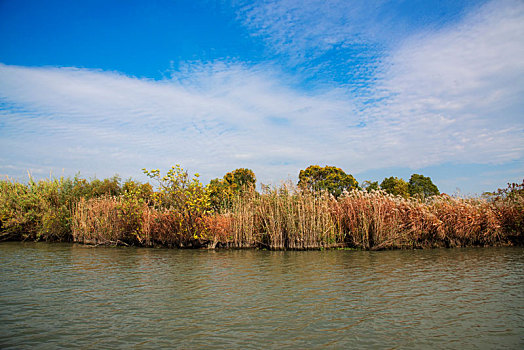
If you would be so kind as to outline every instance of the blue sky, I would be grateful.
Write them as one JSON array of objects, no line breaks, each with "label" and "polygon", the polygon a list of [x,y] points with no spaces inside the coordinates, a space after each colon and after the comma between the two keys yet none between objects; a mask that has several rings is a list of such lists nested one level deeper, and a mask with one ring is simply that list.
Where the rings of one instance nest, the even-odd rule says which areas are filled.
[{"label": "blue sky", "polygon": [[23,180],[28,169],[36,177],[71,175],[106,177],[115,174],[144,180],[140,168],[168,169],[174,163],[201,174],[204,182],[239,167],[252,168],[260,182],[274,184],[289,179],[296,182],[299,170],[312,164],[335,165],[354,175],[359,182],[397,176],[408,179],[413,172],[430,176],[443,192],[468,195],[494,189],[524,179],[524,2],[517,0],[473,1],[286,1],[39,1],[5,0],[0,1],[0,173]]}]

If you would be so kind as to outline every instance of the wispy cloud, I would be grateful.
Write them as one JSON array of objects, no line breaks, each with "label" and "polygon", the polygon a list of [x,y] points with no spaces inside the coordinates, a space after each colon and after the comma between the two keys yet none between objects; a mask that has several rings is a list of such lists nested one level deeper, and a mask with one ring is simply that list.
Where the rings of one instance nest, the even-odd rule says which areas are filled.
[{"label": "wispy cloud", "polygon": [[[404,142],[398,145],[399,153],[413,159],[410,165],[418,166],[443,162],[450,159],[462,162],[501,163],[514,159],[522,158],[524,150],[524,61],[520,58],[524,57],[524,3],[512,1],[495,1],[469,15],[463,22],[436,32],[428,32],[410,38],[392,52],[378,79],[379,83],[374,98],[381,97],[382,101],[369,109],[369,115],[380,123],[390,124],[379,129],[397,130],[398,135],[405,135]],[[410,150],[413,144],[417,145],[417,151]]]},{"label": "wispy cloud", "polygon": [[305,3],[287,0],[280,1],[264,1],[246,4],[241,2],[238,11],[239,18],[256,36],[260,36],[269,43],[271,48],[280,53],[286,53],[298,59],[313,57],[333,48],[338,45],[345,45],[369,43],[378,27],[370,26],[370,18],[384,2],[383,0],[374,0],[362,2],[312,0]]},{"label": "wispy cloud", "polygon": [[127,172],[132,164],[138,169],[144,166],[164,167],[176,163],[204,172],[207,176],[218,176],[229,170],[242,166],[254,167],[265,179],[282,177],[282,164],[294,176],[295,169],[312,158],[322,159],[321,154],[329,152],[329,141],[341,122],[350,124],[353,106],[336,91],[313,95],[291,90],[261,67],[227,66],[222,64],[190,66],[185,72],[177,72],[171,80],[153,81],[124,76],[116,73],[68,68],[34,68],[0,65],[0,94],[4,107],[2,111],[3,156],[16,152],[14,159],[23,160],[29,156],[46,157],[58,156],[57,163],[71,162],[83,171],[98,167],[99,162],[112,165],[108,172],[122,169]]},{"label": "wispy cloud", "polygon": [[233,2],[236,6],[238,18],[254,37],[261,38],[267,45],[268,51],[276,54],[278,58],[304,75],[309,75],[322,80],[331,80],[346,84],[358,89],[373,83],[375,73],[388,51],[411,33],[423,30],[437,30],[446,25],[460,20],[466,11],[475,6],[480,6],[485,0],[445,0],[436,2],[371,0],[363,1],[332,0],[328,1],[322,0],[299,1],[289,0],[268,0],[253,2],[239,0]]},{"label": "wispy cloud", "polygon": [[[524,40],[524,3],[515,0],[458,2],[446,18],[438,18],[437,13],[417,14],[423,20],[418,24],[398,17],[397,6],[385,1],[354,2],[340,1],[313,1],[306,4],[284,1],[268,1],[240,7],[239,13],[245,25],[265,40],[272,49],[293,59],[295,64],[316,65],[319,56],[333,55],[320,62],[341,74],[340,65],[345,65],[345,70],[359,90],[352,96],[368,129],[375,130],[375,141],[359,147],[375,158],[379,167],[401,165],[415,168],[446,162],[488,163],[495,164],[523,158],[524,102]],[[375,59],[363,59],[364,68],[354,61],[355,54],[376,55]],[[364,69],[363,80],[355,79],[350,72],[356,69],[360,73]],[[437,11],[443,10],[440,2],[431,7]]]},{"label": "wispy cloud", "polygon": [[[73,68],[0,66],[0,173],[14,174],[14,169],[39,168],[42,173],[65,170],[68,175],[78,170],[87,175],[109,176],[116,171],[125,176],[138,175],[142,167],[166,168],[175,163],[202,173],[205,181],[238,167],[251,167],[262,182],[276,182],[288,176],[296,178],[299,169],[311,164],[333,164],[353,173],[392,167],[417,168],[445,163],[499,164],[524,159],[524,120],[523,116],[524,76],[524,41],[524,3],[516,1],[495,1],[467,16],[460,22],[412,36],[389,50],[375,73],[374,89],[365,94],[355,94],[343,86],[333,86],[314,91],[296,88],[297,76],[286,75],[272,64],[247,65],[237,62],[189,63],[172,73],[172,78],[158,81],[137,78],[114,72]],[[325,27],[311,28],[311,41],[321,37]]]}]

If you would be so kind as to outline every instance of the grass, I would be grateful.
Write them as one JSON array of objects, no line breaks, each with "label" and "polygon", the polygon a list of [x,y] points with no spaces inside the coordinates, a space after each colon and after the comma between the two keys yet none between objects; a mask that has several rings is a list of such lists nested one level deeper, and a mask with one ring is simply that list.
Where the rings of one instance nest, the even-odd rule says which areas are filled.
[{"label": "grass", "polygon": [[501,192],[489,198],[462,199],[443,195],[431,197],[427,200],[407,199],[380,191],[354,191],[335,198],[327,194],[304,191],[289,185],[266,189],[260,193],[253,189],[241,192],[234,196],[228,206],[216,211],[203,207],[195,207],[193,198],[191,204],[174,207],[163,206],[154,201],[154,193],[137,191],[136,183],[120,185],[119,178],[89,181],[75,177],[32,181],[24,184],[8,179],[0,181],[0,240],[26,240],[71,241],[87,244],[181,247],[230,248],[258,248],[275,250],[340,249],[363,249],[368,250],[513,245],[523,245],[524,211],[524,195],[520,184],[513,191]]}]

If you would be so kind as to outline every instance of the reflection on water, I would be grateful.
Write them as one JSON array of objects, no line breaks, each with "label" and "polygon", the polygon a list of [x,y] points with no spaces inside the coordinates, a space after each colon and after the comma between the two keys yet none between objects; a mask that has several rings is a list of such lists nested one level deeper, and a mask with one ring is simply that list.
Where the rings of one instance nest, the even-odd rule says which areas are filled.
[{"label": "reflection on water", "polygon": [[524,248],[455,249],[373,252],[345,251],[277,252],[247,250],[217,251],[118,248],[92,248],[77,245],[34,243],[1,243],[0,251],[0,347],[29,348],[38,345],[45,348],[67,347],[124,348],[131,346],[138,348],[174,347],[187,348],[299,348],[307,347],[359,348],[524,348]]}]

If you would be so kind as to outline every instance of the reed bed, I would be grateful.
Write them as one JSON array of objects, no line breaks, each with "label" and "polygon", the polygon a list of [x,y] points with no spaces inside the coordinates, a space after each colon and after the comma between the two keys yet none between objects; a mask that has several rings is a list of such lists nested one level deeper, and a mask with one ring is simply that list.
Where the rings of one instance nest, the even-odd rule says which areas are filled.
[{"label": "reed bed", "polygon": [[279,189],[272,189],[260,197],[256,211],[258,215],[259,225],[256,233],[267,246],[272,249],[308,249],[329,248],[340,246],[341,239],[337,235],[337,231],[330,212],[330,200],[329,195],[298,191],[294,190],[290,191],[286,185]]},{"label": "reed bed", "polygon": [[113,244],[122,243],[129,241],[127,224],[120,213],[120,204],[118,199],[112,198],[97,198],[86,201],[83,197],[77,204],[75,210],[72,223],[72,235],[74,241],[86,244]]},{"label": "reed bed", "polygon": [[[205,224],[203,219],[197,227],[193,224],[188,225],[188,220],[178,212],[151,207],[144,203],[134,207],[133,213],[128,211],[129,205],[123,198],[111,197],[101,197],[88,200],[81,199],[77,204],[73,214],[72,236],[74,242],[97,245],[133,245],[151,247],[155,246],[176,247],[182,248],[195,246],[200,248],[202,240],[207,242],[205,232]],[[200,232],[201,238],[197,237]]]},{"label": "reed bed", "polygon": [[0,240],[26,240],[70,241],[98,245],[130,245],[150,247],[158,246],[188,248],[259,248],[279,250],[293,249],[298,250],[338,248],[348,247],[368,250],[510,245],[523,245],[524,195],[520,190],[488,198],[464,199],[442,195],[423,200],[390,195],[381,191],[353,191],[336,198],[326,193],[310,192],[288,185],[265,189],[261,194],[253,189],[237,193],[226,206],[217,211],[195,209],[191,206],[176,208],[156,205],[146,197],[139,199],[131,192],[121,193],[111,190],[99,190],[101,184],[111,189],[108,183],[99,182],[94,190],[86,191],[90,184],[76,180],[61,179],[51,181],[31,182],[26,185],[9,180],[0,182]]},{"label": "reed bed", "polygon": [[238,206],[234,206],[230,214],[233,240],[231,247],[261,246],[271,249],[316,249],[340,247],[348,247],[373,250],[506,245],[522,244],[524,201],[520,195],[517,199],[502,198],[498,200],[454,198],[446,195],[432,197],[426,201],[418,199],[407,199],[380,191],[354,191],[335,198],[325,193],[315,193],[283,187],[267,191],[259,196],[253,196],[239,199]]},{"label": "reed bed", "polygon": [[433,197],[426,201],[393,196],[381,191],[355,191],[345,194],[337,199],[325,193],[313,193],[285,187],[269,190],[259,195],[247,195],[236,199],[230,212],[214,216],[214,221],[221,217],[228,221],[221,229],[221,237],[214,239],[225,246],[238,248],[253,247],[262,247],[270,249],[317,249],[341,247],[348,247],[373,250],[506,245],[522,244],[522,232],[523,200],[512,200],[489,201],[485,199],[461,199],[444,195]]}]

